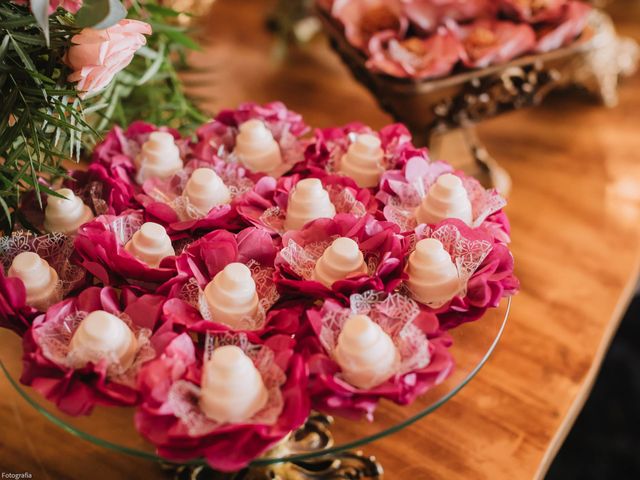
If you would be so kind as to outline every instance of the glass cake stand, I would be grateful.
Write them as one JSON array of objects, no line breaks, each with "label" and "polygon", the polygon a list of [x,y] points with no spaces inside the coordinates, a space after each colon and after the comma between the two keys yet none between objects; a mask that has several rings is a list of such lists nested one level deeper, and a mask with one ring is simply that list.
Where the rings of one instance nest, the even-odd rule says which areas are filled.
[{"label": "glass cake stand", "polygon": [[330,417],[316,413],[311,415],[306,424],[261,458],[255,460],[243,474],[227,476],[216,474],[208,469],[204,460],[196,458],[180,465],[171,464],[156,454],[153,446],[142,438],[133,425],[134,408],[114,408],[96,407],[90,416],[74,417],[65,415],[33,389],[20,384],[19,380],[22,370],[22,348],[20,338],[11,331],[0,329],[0,366],[11,384],[26,401],[49,420],[63,429],[83,439],[118,452],[161,462],[179,478],[202,479],[206,478],[281,479],[357,478],[366,479],[381,478],[382,468],[375,459],[352,450],[396,432],[428,415],[449,400],[467,384],[487,361],[494,350],[506,325],[512,299],[504,299],[498,308],[490,310],[478,321],[463,325],[450,332],[454,341],[451,351],[455,361],[455,371],[441,384],[431,390],[408,406],[400,406],[383,400],[375,412],[375,419],[370,422],[364,419],[359,421]]}]

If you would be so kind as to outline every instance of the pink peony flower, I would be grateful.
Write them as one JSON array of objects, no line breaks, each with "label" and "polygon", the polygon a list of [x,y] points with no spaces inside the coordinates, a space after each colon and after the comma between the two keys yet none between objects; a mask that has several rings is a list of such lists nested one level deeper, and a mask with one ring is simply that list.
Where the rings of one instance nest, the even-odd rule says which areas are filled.
[{"label": "pink peony flower", "polygon": [[584,30],[587,24],[589,16],[593,8],[592,6],[580,1],[571,1],[566,4],[561,17],[551,24],[543,26],[538,33],[538,38],[536,48],[536,52],[548,52],[560,48],[573,42]]},{"label": "pink peony flower", "polygon": [[102,30],[87,28],[83,29],[79,34],[73,36],[71,40],[73,44],[67,54],[66,62],[74,71],[68,77],[69,82],[78,82],[76,88],[84,94],[96,92],[107,86],[116,74],[125,68],[131,62],[136,51],[147,43],[144,36],[152,33],[151,26],[145,22],[123,19],[113,26]]},{"label": "pink peony flower", "polygon": [[342,127],[334,127],[315,130],[313,139],[309,142],[304,155],[306,161],[299,163],[292,171],[302,175],[320,175],[326,172],[335,173],[341,159],[358,134],[372,134],[378,136],[381,141],[381,147],[384,152],[384,169],[399,168],[417,151],[411,142],[412,138],[411,134],[405,126],[397,123],[385,126],[377,132],[365,125],[355,121]]},{"label": "pink peony flower", "polygon": [[378,33],[371,38],[369,45],[371,55],[367,62],[367,67],[373,71],[384,73],[395,77],[419,79],[433,78],[448,75],[459,60],[461,55],[461,44],[453,34],[442,26],[433,34],[426,38],[413,37],[402,40],[393,33],[388,31]]},{"label": "pink peony flower", "polygon": [[163,292],[163,284],[175,278],[177,272],[176,267],[176,256],[166,257],[157,268],[151,267],[137,258],[125,249],[125,245],[144,222],[143,212],[137,211],[129,211],[118,216],[110,215],[103,215],[80,227],[74,241],[75,250],[81,258],[80,264],[106,285],[119,286],[126,285],[144,292]]},{"label": "pink peony flower", "polygon": [[462,58],[463,64],[469,68],[484,68],[490,65],[506,63],[510,60],[534,49],[536,41],[534,30],[528,24],[518,24],[506,21],[492,20],[479,20],[467,25],[460,25],[450,22],[449,27],[463,44]]},{"label": "pink peony flower", "polygon": [[[514,274],[514,261],[511,253],[505,244],[495,240],[486,230],[470,228],[462,222],[454,219],[444,221],[432,228],[423,225],[416,230],[416,240],[433,237],[441,239],[452,238],[451,231],[457,232],[462,243],[444,245],[457,260],[457,264],[469,267],[472,265],[477,266],[471,271],[461,271],[461,276],[466,282],[466,287],[463,292],[444,304],[433,309],[439,319],[442,329],[450,329],[464,323],[480,319],[489,308],[496,308],[503,298],[514,295],[519,290],[519,283]],[[473,259],[478,256],[480,249],[472,245],[478,242],[491,246],[479,264]],[[459,248],[464,245],[468,247]]]},{"label": "pink peony flower", "polygon": [[[318,298],[335,297],[346,299],[350,294],[372,290],[392,292],[405,277],[403,271],[407,245],[396,226],[388,222],[379,222],[369,215],[358,218],[350,214],[338,214],[334,219],[319,219],[309,223],[301,230],[285,233],[282,240],[283,246],[275,259],[276,271],[275,280],[280,290],[289,297],[313,300]],[[347,237],[356,241],[364,256],[368,272],[335,282],[330,288],[313,279],[313,271],[318,259],[336,237]]]},{"label": "pink peony flower", "polygon": [[514,19],[531,23],[535,23],[549,21],[556,21],[562,14],[563,9],[570,0],[500,0],[500,7],[503,12]]},{"label": "pink peony flower", "polygon": [[[305,143],[301,138],[309,129],[303,120],[301,115],[288,109],[280,102],[274,102],[263,105],[252,103],[244,103],[236,109],[229,109],[221,111],[214,119],[196,130],[197,141],[190,147],[195,158],[208,162],[225,161],[231,161],[235,160],[233,153],[240,125],[248,120],[257,119],[265,123],[280,147],[285,168],[290,168],[302,159]],[[253,174],[252,179],[257,180],[263,174]]]},{"label": "pink peony flower", "polygon": [[447,20],[453,20],[459,22],[476,19],[482,17],[491,17],[495,15],[496,11],[496,3],[492,0],[402,0],[403,11],[411,22],[424,32],[433,32]]},{"label": "pink peony flower", "polygon": [[[49,0],[49,13],[50,15],[55,12],[59,7],[71,13],[75,14],[81,8],[83,4],[83,0]],[[25,5],[30,4],[30,0],[11,0],[15,3],[19,5]]]},{"label": "pink peony flower", "polygon": [[[374,411],[380,399],[387,399],[401,405],[407,405],[436,385],[440,384],[452,373],[454,365],[452,357],[448,350],[452,342],[450,336],[440,330],[437,318],[426,309],[420,307],[410,299],[397,294],[386,296],[373,292],[351,296],[350,308],[346,308],[334,300],[326,300],[321,308],[316,308],[306,311],[312,334],[301,339],[298,349],[305,356],[309,370],[309,392],[313,408],[326,413],[336,414],[350,418],[357,419],[364,415],[369,420],[373,420]],[[358,388],[348,383],[342,376],[340,367],[332,355],[342,326],[348,318],[356,313],[367,315],[391,336],[400,354],[400,362],[393,376],[381,384],[367,389]]]},{"label": "pink peony flower", "polygon": [[207,345],[215,346],[217,342],[239,345],[251,357],[264,380],[269,393],[267,404],[262,410],[244,423],[232,424],[215,422],[207,417],[200,408],[199,403],[203,358],[207,354],[195,346],[188,334],[182,334],[170,342],[158,358],[145,366],[139,376],[139,384],[143,399],[135,417],[136,428],[150,441],[155,444],[159,455],[170,460],[183,461],[204,457],[212,468],[222,471],[236,471],[240,470],[303,424],[309,414],[309,401],[306,391],[307,372],[302,357],[293,353],[293,340],[287,336],[275,336],[263,342],[254,336],[240,335],[230,336],[211,333]]},{"label": "pink peony flower", "polygon": [[[134,406],[139,399],[136,383],[137,374],[142,364],[156,356],[150,341],[151,333],[157,328],[164,298],[156,295],[146,295],[138,298],[125,290],[120,296],[112,288],[89,287],[78,296],[69,298],[49,308],[47,312],[35,319],[32,326],[23,337],[24,369],[20,381],[38,391],[65,413],[73,416],[90,414],[95,405],[116,406]],[[118,365],[108,365],[106,359],[81,365],[75,363],[73,356],[69,355],[71,338],[80,321],[89,312],[103,310],[120,317],[128,323],[138,341],[136,356],[132,365],[125,370]]]},{"label": "pink peony flower", "polygon": [[277,180],[271,177],[264,177],[257,182],[253,190],[243,197],[237,204],[237,209],[240,216],[252,224],[265,229],[275,235],[282,235],[285,231],[284,224],[289,195],[296,183],[303,178],[320,178],[324,188],[328,193],[331,201],[334,205],[337,213],[350,213],[359,217],[368,213],[373,214],[377,213],[378,206],[374,197],[368,189],[359,188],[351,178],[339,175],[329,175],[322,173],[303,176],[297,173]]},{"label": "pink peony flower", "polygon": [[346,37],[352,45],[366,51],[370,39],[374,34],[384,31],[391,31],[403,38],[408,27],[408,18],[403,14],[401,0],[335,0],[330,13],[343,24]]}]

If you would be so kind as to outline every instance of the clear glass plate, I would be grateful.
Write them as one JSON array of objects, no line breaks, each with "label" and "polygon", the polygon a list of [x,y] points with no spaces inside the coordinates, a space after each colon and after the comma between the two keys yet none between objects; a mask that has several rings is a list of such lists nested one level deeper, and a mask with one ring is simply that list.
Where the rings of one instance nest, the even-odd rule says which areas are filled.
[{"label": "clear glass plate", "polygon": [[[454,372],[445,382],[426,393],[409,406],[399,406],[387,401],[381,401],[375,413],[375,419],[370,422],[365,420],[355,421],[337,417],[331,429],[334,440],[333,446],[319,451],[264,457],[254,461],[253,465],[257,466],[286,461],[302,460],[355,448],[396,432],[431,413],[451,398],[469,382],[486,362],[495,348],[505,327],[510,309],[511,299],[505,299],[498,308],[488,311],[484,317],[478,321],[460,326],[450,332],[454,340],[451,350],[456,363]],[[0,365],[10,382],[25,400],[48,419],[67,431],[97,445],[123,453],[158,461],[164,460],[155,454],[154,447],[140,436],[133,426],[133,408],[115,408],[97,407],[90,416],[72,417],[62,413],[36,391],[19,383],[22,367],[22,348],[20,338],[8,330],[0,329]],[[184,463],[197,464],[205,463],[200,458]]]}]

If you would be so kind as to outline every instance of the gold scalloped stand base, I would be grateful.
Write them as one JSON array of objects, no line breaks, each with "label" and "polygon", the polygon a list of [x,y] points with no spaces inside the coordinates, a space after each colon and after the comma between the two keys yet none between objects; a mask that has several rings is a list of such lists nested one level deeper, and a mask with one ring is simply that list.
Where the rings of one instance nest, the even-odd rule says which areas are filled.
[{"label": "gold scalloped stand base", "polygon": [[333,421],[331,417],[314,412],[304,425],[271,451],[271,456],[299,455],[317,452],[317,456],[285,462],[281,462],[263,466],[251,467],[235,473],[225,473],[217,472],[205,466],[165,464],[163,468],[172,475],[175,480],[368,480],[380,480],[383,476],[383,469],[374,457],[365,456],[360,452],[334,452],[323,456],[321,452],[333,446],[333,439],[329,428]]}]

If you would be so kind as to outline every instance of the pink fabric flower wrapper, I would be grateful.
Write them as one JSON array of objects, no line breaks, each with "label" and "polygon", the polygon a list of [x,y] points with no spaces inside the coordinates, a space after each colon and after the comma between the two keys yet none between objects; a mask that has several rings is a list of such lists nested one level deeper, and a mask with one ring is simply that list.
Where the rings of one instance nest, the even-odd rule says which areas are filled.
[{"label": "pink fabric flower wrapper", "polygon": [[163,284],[175,278],[177,273],[174,256],[164,258],[157,268],[151,267],[126,250],[125,246],[144,223],[144,217],[142,211],[129,211],[118,216],[104,215],[80,227],[74,241],[75,249],[81,259],[79,263],[101,281],[104,285],[121,286],[126,285],[144,292],[153,292],[164,293]]},{"label": "pink fabric flower wrapper", "polygon": [[289,196],[296,183],[303,178],[319,178],[327,191],[337,213],[349,213],[360,218],[368,213],[375,214],[378,208],[377,202],[369,190],[358,187],[351,178],[339,175],[324,174],[303,176],[298,173],[276,180],[271,177],[264,177],[257,182],[253,190],[243,197],[237,206],[238,213],[248,222],[273,234],[282,236],[285,232],[284,225]]},{"label": "pink fabric flower wrapper", "polygon": [[[454,362],[448,350],[452,342],[449,335],[441,331],[436,317],[410,299],[398,294],[387,295],[371,291],[361,295],[351,295],[350,307],[346,308],[334,300],[326,300],[321,308],[312,309],[306,313],[313,333],[302,340],[300,349],[305,356],[309,369],[309,393],[314,408],[320,411],[356,419],[364,416],[371,421],[379,400],[384,398],[401,405],[407,405],[434,386],[444,381],[453,372]],[[380,385],[365,390],[354,387],[342,378],[340,367],[332,356],[343,324],[351,315],[366,314],[391,337],[400,354],[400,362],[394,375]]]},{"label": "pink fabric flower wrapper", "polygon": [[[237,159],[233,152],[240,125],[246,121],[254,119],[261,120],[271,132],[280,147],[283,159],[283,168],[278,173],[283,174],[297,163],[303,160],[303,154],[306,143],[302,138],[309,131],[300,114],[287,109],[282,102],[273,102],[263,105],[252,103],[244,103],[236,109],[223,110],[210,122],[196,129],[197,141],[190,146],[193,156],[198,159],[208,162],[222,161],[235,163]],[[250,172],[249,176],[255,180],[262,175]]]},{"label": "pink fabric flower wrapper", "polygon": [[0,327],[11,329],[22,336],[39,313],[39,309],[26,305],[26,291],[23,282],[18,278],[7,278],[5,273],[17,255],[23,252],[34,252],[43,258],[58,274],[57,294],[60,299],[79,289],[89,281],[86,270],[75,264],[72,260],[75,256],[73,245],[73,239],[61,233],[55,233],[39,236],[27,231],[18,231],[9,236],[0,237],[0,263],[2,267],[0,274]]},{"label": "pink fabric flower wrapper", "polygon": [[[146,219],[164,225],[173,239],[190,232],[207,231],[222,228],[235,231],[247,226],[247,222],[243,221],[238,215],[236,205],[250,192],[254,185],[252,180],[245,176],[245,169],[237,164],[228,164],[223,162],[211,163],[198,160],[192,160],[177,174],[167,180],[152,178],[143,183],[143,192],[135,197],[144,208]],[[198,168],[208,168],[214,170],[228,188],[231,198],[230,203],[215,206],[208,212],[204,214],[192,206],[187,198],[182,195],[191,173]]]},{"label": "pink fabric flower wrapper", "polygon": [[[339,214],[333,219],[319,219],[308,224],[302,230],[286,233],[283,238],[283,247],[275,259],[276,271],[275,280],[281,292],[289,297],[305,299],[312,301],[319,298],[336,297],[346,300],[350,294],[376,289],[382,291],[393,291],[404,277],[403,270],[406,253],[406,243],[395,226],[388,222],[381,222],[368,215],[360,218],[347,214]],[[347,237],[356,241],[367,265],[368,272],[334,282],[330,289],[313,279],[313,271],[317,261],[327,247],[338,237]]]},{"label": "pink fabric flower wrapper", "polygon": [[209,309],[203,292],[208,283],[228,264],[238,262],[248,266],[254,279],[259,300],[258,314],[254,317],[244,319],[242,330],[253,331],[268,331],[273,329],[273,319],[276,324],[284,323],[290,327],[297,325],[286,313],[270,312],[271,307],[278,301],[279,295],[273,282],[274,262],[277,251],[277,247],[272,238],[266,231],[253,227],[249,227],[236,234],[221,230],[212,232],[188,245],[177,259],[178,276],[172,283],[170,296],[174,297],[165,306],[166,317],[174,324],[182,324],[196,331],[211,330],[213,326],[220,331],[231,330],[226,324],[216,322]]},{"label": "pink fabric flower wrapper", "polygon": [[433,226],[421,225],[415,230],[414,242],[426,238],[435,238],[441,241],[444,247],[450,254],[458,269],[461,280],[461,289],[459,293],[443,305],[430,306],[437,316],[443,329],[448,330],[464,323],[480,319],[488,309],[498,307],[503,298],[514,295],[519,290],[519,283],[514,274],[514,261],[511,253],[506,245],[498,241],[483,229],[469,227],[459,220],[450,219]]},{"label": "pink fabric flower wrapper", "polygon": [[506,204],[506,200],[494,190],[485,190],[477,180],[460,172],[456,172],[451,165],[444,162],[430,162],[428,158],[412,157],[402,169],[386,172],[381,179],[381,187],[376,197],[383,205],[382,214],[385,219],[398,225],[402,232],[410,231],[416,228],[415,210],[439,176],[448,173],[452,173],[460,177],[472,206],[472,227],[479,227],[488,231],[498,240],[504,243],[510,243],[510,228],[508,220],[502,209]]},{"label": "pink fabric flower wrapper", "polygon": [[[149,295],[138,297],[124,290],[119,297],[113,288],[90,287],[78,296],[67,299],[49,308],[46,314],[40,315],[23,337],[24,368],[20,381],[24,384],[32,387],[55,404],[64,413],[74,416],[90,414],[96,405],[111,406],[134,406],[139,400],[135,379],[140,366],[155,356],[151,335],[158,323],[164,297]],[[121,318],[130,326],[137,338],[138,345],[135,359],[131,367],[124,371],[117,365],[108,365],[106,358],[80,366],[69,348],[69,342],[80,321],[89,313],[98,310],[104,310]]]},{"label": "pink fabric flower wrapper", "polygon": [[384,152],[384,162],[382,166],[385,170],[401,168],[411,156],[419,154],[420,150],[415,148],[411,143],[412,137],[407,128],[401,124],[392,124],[384,127],[377,132],[362,123],[354,122],[341,127],[334,127],[315,130],[313,139],[309,143],[304,154],[305,160],[297,165],[292,172],[302,175],[312,175],[321,176],[326,173],[338,173],[340,161],[343,156],[359,134],[371,134],[377,136],[381,141],[381,147]]},{"label": "pink fabric flower wrapper", "polygon": [[[303,424],[309,414],[309,399],[306,393],[307,372],[302,356],[293,353],[293,340],[285,336],[275,336],[263,342],[253,336],[244,335],[212,334],[208,337],[204,351],[196,347],[188,334],[182,334],[171,341],[157,359],[147,364],[139,374],[139,386],[144,398],[135,416],[136,428],[150,441],[155,444],[159,455],[170,460],[181,461],[204,457],[213,468],[223,471],[238,471]],[[234,424],[220,424],[208,418],[199,407],[199,395],[203,361],[212,349],[225,344],[239,345],[251,358],[262,376],[269,393],[269,399],[265,408],[244,423]]]}]

